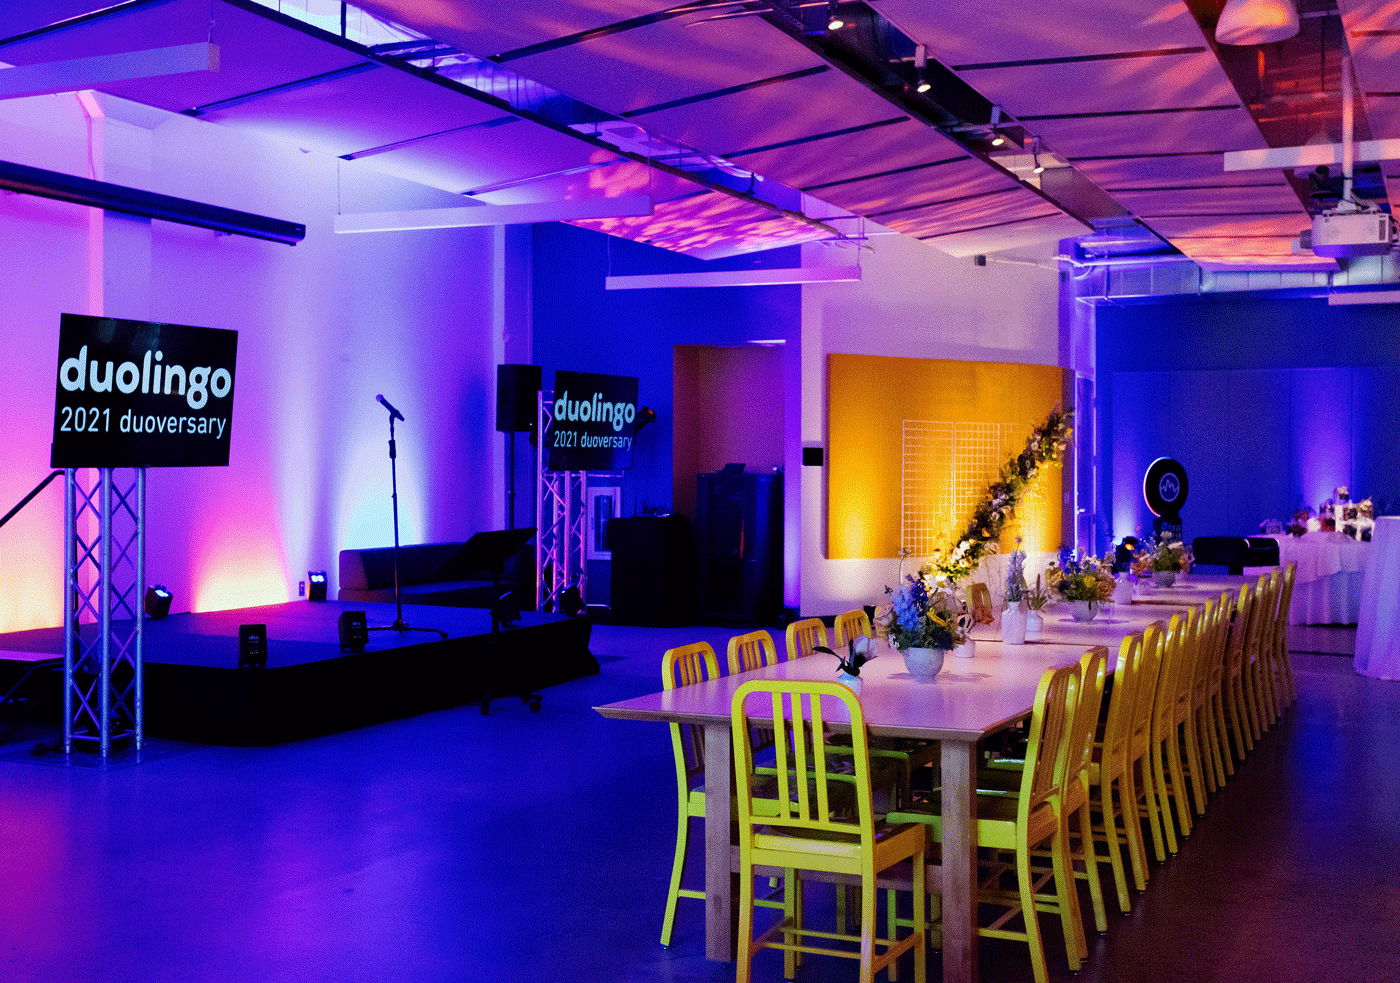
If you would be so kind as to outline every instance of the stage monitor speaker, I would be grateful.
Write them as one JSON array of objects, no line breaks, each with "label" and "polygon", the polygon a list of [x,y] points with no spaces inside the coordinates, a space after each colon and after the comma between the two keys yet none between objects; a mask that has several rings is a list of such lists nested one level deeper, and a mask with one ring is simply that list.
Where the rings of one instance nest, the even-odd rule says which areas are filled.
[{"label": "stage monitor speaker", "polygon": [[502,364],[497,366],[497,390],[496,431],[501,432],[534,432],[537,424],[537,395],[542,385],[542,369],[538,365]]},{"label": "stage monitor speaker", "polygon": [[239,668],[264,668],[267,660],[266,634],[266,624],[245,624],[239,626]]},{"label": "stage monitor speaker", "polygon": [[363,652],[367,644],[368,638],[367,616],[365,611],[343,611],[338,618],[338,633],[340,649],[343,653],[354,653]]}]

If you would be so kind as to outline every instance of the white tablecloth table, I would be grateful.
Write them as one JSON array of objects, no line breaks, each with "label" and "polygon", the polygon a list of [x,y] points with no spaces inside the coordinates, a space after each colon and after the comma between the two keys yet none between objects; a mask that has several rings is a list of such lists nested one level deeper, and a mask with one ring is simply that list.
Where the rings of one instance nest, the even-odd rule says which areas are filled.
[{"label": "white tablecloth table", "polygon": [[[1297,569],[1289,616],[1289,624],[1357,624],[1362,589],[1362,580],[1373,543],[1362,542],[1335,531],[1308,532],[1300,537],[1283,534],[1271,536],[1279,543],[1280,567],[1295,561]],[[1256,575],[1273,572],[1273,567],[1245,567],[1245,574]]]},{"label": "white tablecloth table", "polygon": [[1361,592],[1354,666],[1358,673],[1383,679],[1400,680],[1400,517],[1381,517],[1376,520],[1370,554]]}]

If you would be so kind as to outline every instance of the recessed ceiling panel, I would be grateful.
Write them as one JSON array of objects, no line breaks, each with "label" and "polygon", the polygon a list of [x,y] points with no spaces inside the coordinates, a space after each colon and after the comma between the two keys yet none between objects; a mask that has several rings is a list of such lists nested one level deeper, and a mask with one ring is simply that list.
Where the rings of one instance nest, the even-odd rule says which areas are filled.
[{"label": "recessed ceiling panel", "polygon": [[774,211],[719,192],[702,192],[686,197],[658,203],[651,217],[580,220],[572,224],[702,258],[708,259],[828,238],[830,234],[825,230]]},{"label": "recessed ceiling panel", "polygon": [[1012,178],[973,157],[814,189],[809,194],[836,206],[861,215],[875,215],[911,205],[925,205],[953,199],[1013,189],[1018,185]]},{"label": "recessed ceiling panel", "polygon": [[314,77],[364,63],[362,56],[297,27],[282,24],[263,14],[208,0],[175,0],[119,10],[52,34],[0,48],[0,59],[22,65],[212,41],[220,49],[220,67],[218,72],[198,72],[102,85],[102,91],[146,105],[178,112]]},{"label": "recessed ceiling panel", "polygon": [[1075,168],[1111,194],[1123,189],[1150,187],[1224,184],[1275,185],[1283,181],[1281,172],[1272,170],[1225,172],[1223,153],[1181,155],[1152,155],[1097,158],[1073,158]]},{"label": "recessed ceiling panel", "polygon": [[1018,65],[960,72],[963,78],[986,97],[1002,105],[1009,114],[1034,128],[1036,116],[1079,113],[1118,112],[1239,104],[1239,98],[1214,55],[1208,49],[1179,53],[1140,55],[1134,57],[1064,63]]},{"label": "recessed ceiling panel", "polygon": [[1244,108],[1187,110],[1167,113],[1052,120],[1042,120],[1028,125],[1043,138],[1052,150],[1069,159],[1105,155],[1176,154],[1261,149],[1265,143],[1256,123]]},{"label": "recessed ceiling panel", "polygon": [[1184,215],[1249,214],[1279,213],[1297,216],[1300,221],[1306,221],[1307,215],[1297,195],[1287,183],[1281,181],[1273,186],[1196,187],[1118,192],[1115,197],[1136,215],[1145,219]]},{"label": "recessed ceiling panel", "polygon": [[[1060,214],[1056,208],[1032,192],[1017,187],[1004,192],[939,202],[919,207],[908,208],[876,216],[880,222],[893,230],[921,238],[937,235],[974,230],[1044,216],[1051,213]],[[1076,223],[1083,232],[1084,227]]]},{"label": "recessed ceiling panel", "polygon": [[430,37],[451,43],[472,54],[488,57],[607,26],[622,21],[655,13],[676,6],[672,0],[508,0],[452,0],[448,2],[425,2],[421,0],[355,0],[355,6],[394,22],[407,25]]},{"label": "recessed ceiling panel", "polygon": [[1268,239],[1294,240],[1304,228],[1310,227],[1310,220],[1306,214],[1301,213],[1294,215],[1181,216],[1142,220],[1162,237],[1173,241],[1185,238],[1222,238],[1235,237],[1245,240]]},{"label": "recessed ceiling panel", "polygon": [[0,6],[0,40],[6,39],[111,6],[111,0],[27,0],[23,3],[7,3]]},{"label": "recessed ceiling panel", "polygon": [[239,102],[202,114],[205,120],[251,129],[293,142],[300,147],[338,156],[357,153],[449,131],[514,118],[500,108],[438,83],[387,66],[377,65],[366,70],[343,75],[312,85],[284,89],[256,99]]},{"label": "recessed ceiling panel", "polygon": [[981,63],[1055,58],[1205,45],[1202,32],[1182,0],[1084,0],[1074,3],[1044,3],[1031,7],[1015,0],[997,0],[957,5],[955,14],[947,5],[920,0],[873,0],[872,6],[912,38],[927,45],[931,56],[950,67]]},{"label": "recessed ceiling panel", "polygon": [[616,159],[613,153],[536,124],[518,120],[501,126],[481,126],[452,132],[358,160],[371,169],[457,193],[470,193],[498,185],[547,175]]},{"label": "recessed ceiling panel", "polygon": [[633,117],[641,126],[690,146],[725,157],[798,142],[814,137],[898,118],[901,114],[885,100],[834,69],[815,76],[789,80],[675,108]]},{"label": "recessed ceiling panel", "polygon": [[840,133],[791,146],[729,157],[733,162],[793,188],[804,189],[848,178],[907,168],[963,156],[961,148],[924,123],[906,118],[889,124],[861,130],[854,133]]},{"label": "recessed ceiling panel", "polygon": [[708,21],[709,12],[662,21],[630,30],[600,35],[579,43],[543,51],[508,63],[509,69],[611,113],[618,115],[825,65],[815,53],[756,17]]},{"label": "recessed ceiling panel", "polygon": [[989,254],[1051,242],[1084,234],[1087,230],[1082,223],[1060,212],[1011,222],[1002,225],[926,238],[927,243],[950,255],[961,258],[978,254]]}]

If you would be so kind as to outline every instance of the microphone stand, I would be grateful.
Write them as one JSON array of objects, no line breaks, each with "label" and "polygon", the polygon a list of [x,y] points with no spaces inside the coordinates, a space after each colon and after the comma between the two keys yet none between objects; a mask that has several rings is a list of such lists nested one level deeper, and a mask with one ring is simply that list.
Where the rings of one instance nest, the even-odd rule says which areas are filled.
[{"label": "microphone stand", "polygon": [[439,634],[444,641],[449,637],[447,632],[434,628],[419,628],[408,625],[403,619],[399,566],[399,553],[400,545],[396,475],[396,462],[395,419],[403,419],[402,415],[381,396],[375,398],[390,412],[389,423],[390,430],[389,445],[389,456],[391,467],[391,490],[394,536],[393,560],[396,618],[391,626],[370,626],[367,631],[392,630],[400,634],[410,631],[421,631]]}]

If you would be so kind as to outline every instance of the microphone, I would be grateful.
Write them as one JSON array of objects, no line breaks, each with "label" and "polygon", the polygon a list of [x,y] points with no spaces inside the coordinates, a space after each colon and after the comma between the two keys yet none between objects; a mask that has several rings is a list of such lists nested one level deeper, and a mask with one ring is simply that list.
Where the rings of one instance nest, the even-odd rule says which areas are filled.
[{"label": "microphone", "polygon": [[391,419],[396,419],[400,421],[404,421],[404,415],[386,400],[382,395],[376,395],[376,400],[386,408],[391,413]]}]

